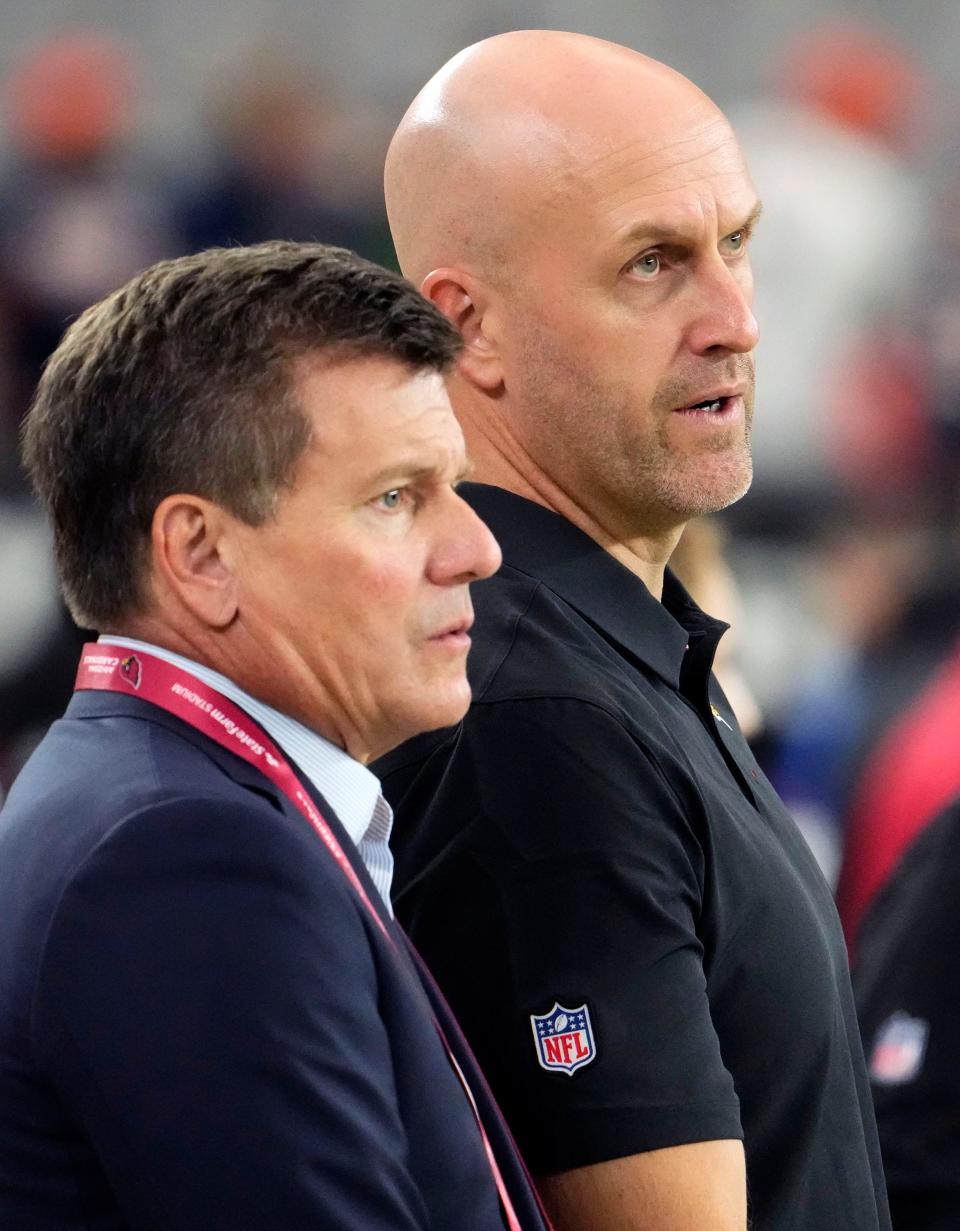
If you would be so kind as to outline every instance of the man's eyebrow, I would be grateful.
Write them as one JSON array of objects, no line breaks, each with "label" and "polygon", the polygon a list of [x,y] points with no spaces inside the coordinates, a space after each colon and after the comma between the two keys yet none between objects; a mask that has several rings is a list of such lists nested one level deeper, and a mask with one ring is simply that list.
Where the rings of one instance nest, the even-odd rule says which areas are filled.
[{"label": "man's eyebrow", "polygon": [[[401,459],[377,471],[369,480],[369,486],[374,487],[392,482],[416,482],[435,479],[445,471],[443,465],[423,465],[418,461]],[[471,463],[467,460],[458,470],[452,481],[455,485],[467,479],[472,469]]]},{"label": "man's eyebrow", "polygon": [[733,231],[742,230],[752,230],[761,216],[763,209],[763,205],[761,201],[757,201],[745,220],[739,227],[735,227]]},{"label": "man's eyebrow", "polygon": [[[656,243],[663,242],[688,243],[690,239],[689,232],[681,228],[665,223],[650,222],[638,224],[625,233],[623,243]],[[755,226],[762,212],[762,203],[758,201],[743,221],[724,234],[732,234],[742,230],[749,231]]]}]

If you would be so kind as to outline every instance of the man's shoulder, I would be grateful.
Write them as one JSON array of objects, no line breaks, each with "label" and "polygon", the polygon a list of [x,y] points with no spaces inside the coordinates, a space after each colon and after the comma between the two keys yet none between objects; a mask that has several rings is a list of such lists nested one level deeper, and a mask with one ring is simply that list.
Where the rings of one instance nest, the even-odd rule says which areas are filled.
[{"label": "man's shoulder", "polygon": [[[247,829],[255,830],[258,817],[275,825],[281,814],[268,789],[258,790],[255,773],[247,783],[231,773],[226,754],[221,757],[216,746],[160,715],[158,720],[143,703],[138,708],[127,701],[123,709],[105,706],[100,713],[68,711],[66,716],[54,723],[15,781],[0,816],[0,864],[36,899],[54,900],[61,887],[96,849],[127,827],[147,823],[152,816],[162,814],[168,823],[178,817],[203,824],[220,813],[248,819]],[[0,874],[0,891],[6,877]]]},{"label": "man's shoulder", "polygon": [[147,704],[124,698],[121,706],[104,705],[98,712],[71,708],[48,731],[13,784],[3,815],[8,829],[20,814],[70,813],[75,828],[88,822],[100,829],[122,815],[176,796],[234,794],[241,786],[225,768],[213,744]]},{"label": "man's shoulder", "polygon": [[468,670],[475,703],[559,697],[601,704],[623,690],[623,658],[596,627],[568,601],[542,581],[506,564],[494,578],[473,589],[476,618]]},{"label": "man's shoulder", "polygon": [[465,731],[470,742],[483,741],[485,730],[515,731],[520,739],[546,724],[556,733],[565,728],[579,732],[618,730],[623,737],[643,743],[655,707],[638,674],[627,668],[621,653],[585,616],[542,581],[507,564],[495,577],[473,588],[476,617],[468,668],[473,700],[466,716],[458,725],[413,737],[375,763],[372,768],[382,780],[429,762],[442,763],[462,746]]},{"label": "man's shoulder", "polygon": [[269,884],[315,906],[345,936],[354,936],[356,912],[341,909],[349,887],[312,829],[292,806],[284,805],[266,778],[204,737],[146,713],[116,712],[94,717],[66,717],[53,725],[15,782],[0,817],[0,911],[9,926],[0,944],[0,969],[16,966],[26,972],[36,965],[47,929],[61,914],[64,902],[109,892],[121,898],[137,885],[169,885],[187,894],[192,886],[219,886]]}]

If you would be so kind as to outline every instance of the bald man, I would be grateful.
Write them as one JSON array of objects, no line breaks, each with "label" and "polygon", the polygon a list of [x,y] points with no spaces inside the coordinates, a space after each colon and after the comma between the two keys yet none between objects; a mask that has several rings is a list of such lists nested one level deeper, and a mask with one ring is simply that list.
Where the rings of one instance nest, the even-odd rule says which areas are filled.
[{"label": "bald man", "polygon": [[403,269],[460,329],[466,343],[450,388],[480,482],[461,489],[500,539],[505,565],[477,597],[471,710],[459,728],[411,742],[378,765],[398,815],[398,909],[446,989],[492,1081],[560,1231],[815,1231],[875,1231],[890,1225],[843,944],[829,891],[795,826],[756,764],[710,668],[724,625],[698,610],[665,567],[687,520],[741,498],[749,485],[755,342],[749,243],[760,205],[735,137],[722,114],[695,86],[670,69],[622,47],[559,32],[513,32],[466,49],[429,81],[402,121],[387,155],[386,200]]}]

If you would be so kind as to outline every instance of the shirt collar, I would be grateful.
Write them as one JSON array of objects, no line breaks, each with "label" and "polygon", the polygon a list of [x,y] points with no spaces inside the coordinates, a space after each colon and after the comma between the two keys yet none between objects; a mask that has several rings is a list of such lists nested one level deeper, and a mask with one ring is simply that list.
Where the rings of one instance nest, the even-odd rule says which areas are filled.
[{"label": "shirt collar", "polygon": [[662,602],[655,598],[641,580],[595,541],[556,512],[501,488],[466,482],[457,489],[498,538],[506,565],[541,582],[622,647],[676,688],[679,684],[683,656],[693,634],[711,631],[716,638],[729,626],[701,611],[669,569],[665,576]]},{"label": "shirt collar", "polygon": [[132,638],[105,634],[100,640],[149,653],[189,672],[230,699],[261,725],[286,755],[294,761],[329,804],[351,839],[358,847],[376,821],[371,838],[381,839],[389,835],[391,817],[388,806],[382,799],[379,781],[373,773],[342,750],[302,724],[251,696],[232,681],[218,672],[164,648]]}]

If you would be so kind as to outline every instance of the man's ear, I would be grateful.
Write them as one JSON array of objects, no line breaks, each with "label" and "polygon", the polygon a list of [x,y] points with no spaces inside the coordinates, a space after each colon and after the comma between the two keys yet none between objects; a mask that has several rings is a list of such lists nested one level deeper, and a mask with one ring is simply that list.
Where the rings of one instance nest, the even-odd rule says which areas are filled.
[{"label": "man's ear", "polygon": [[157,507],[152,520],[151,537],[154,592],[159,601],[173,600],[189,610],[203,625],[213,629],[225,628],[234,618],[237,610],[237,584],[225,541],[232,517],[217,504],[193,495],[177,494],[166,497]]},{"label": "man's ear", "polygon": [[503,386],[503,371],[494,315],[484,286],[470,275],[459,270],[440,268],[429,273],[421,285],[421,293],[439,308],[461,333],[465,346],[458,359],[458,372],[469,382],[489,394],[499,393]]}]

